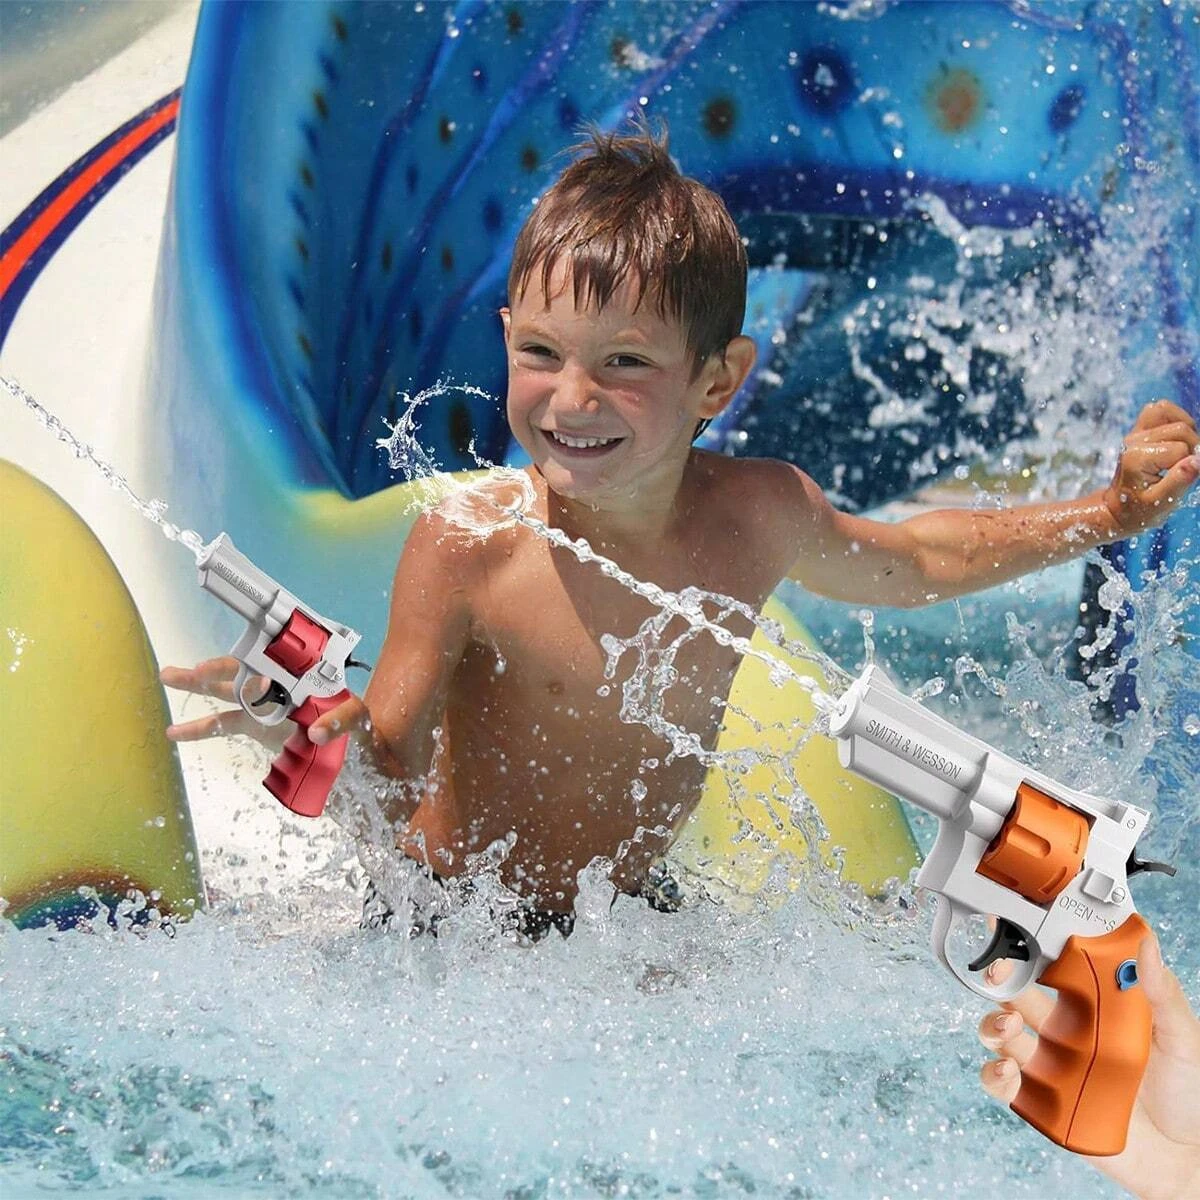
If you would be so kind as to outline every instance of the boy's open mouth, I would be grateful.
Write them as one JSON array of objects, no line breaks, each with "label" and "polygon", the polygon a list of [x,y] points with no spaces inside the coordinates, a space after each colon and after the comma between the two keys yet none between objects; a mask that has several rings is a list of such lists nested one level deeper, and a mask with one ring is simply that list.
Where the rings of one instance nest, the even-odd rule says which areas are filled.
[{"label": "boy's open mouth", "polygon": [[617,437],[586,437],[574,436],[551,430],[542,430],[543,434],[555,449],[566,456],[591,457],[601,455],[619,444],[624,439]]}]

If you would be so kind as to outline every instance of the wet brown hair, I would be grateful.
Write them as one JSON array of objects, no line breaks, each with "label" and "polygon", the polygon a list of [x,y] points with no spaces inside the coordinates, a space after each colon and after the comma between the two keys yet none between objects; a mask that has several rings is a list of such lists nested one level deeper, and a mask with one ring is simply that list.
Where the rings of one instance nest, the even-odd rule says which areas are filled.
[{"label": "wet brown hair", "polygon": [[552,275],[560,261],[570,270],[575,306],[603,308],[628,276],[635,282],[638,305],[648,294],[662,317],[679,322],[693,361],[693,379],[713,353],[723,355],[727,344],[741,333],[746,303],[747,258],[738,230],[719,196],[679,171],[669,154],[666,130],[656,133],[640,120],[629,134],[604,133],[594,127],[585,130],[586,139],[570,149],[575,158],[540,199],[517,237],[508,280],[509,301],[522,297],[537,271],[544,295],[550,296]]}]

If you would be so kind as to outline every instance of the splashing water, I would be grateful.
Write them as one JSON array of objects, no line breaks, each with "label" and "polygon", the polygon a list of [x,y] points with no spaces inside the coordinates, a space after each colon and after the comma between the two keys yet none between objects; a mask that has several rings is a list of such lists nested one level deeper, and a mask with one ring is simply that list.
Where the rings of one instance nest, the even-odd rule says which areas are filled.
[{"label": "splashing water", "polygon": [[22,402],[46,429],[69,448],[76,458],[88,461],[108,482],[111,487],[120,494],[145,518],[155,524],[168,540],[179,543],[191,552],[198,562],[205,554],[208,545],[197,531],[183,528],[165,519],[167,504],[160,500],[145,501],[135,493],[125,478],[110,465],[96,456],[91,446],[80,441],[59,419],[36,400],[14,380],[0,376],[0,384],[13,398]]},{"label": "splashing water", "polygon": [[[352,762],[347,789],[330,805],[349,835],[321,856],[309,834],[298,845],[310,869],[301,887],[244,887],[165,939],[130,929],[131,910],[81,936],[0,927],[5,995],[0,1031],[0,1122],[7,1131],[6,1181],[16,1190],[110,1189],[127,1194],[299,1194],[338,1197],[443,1196],[475,1199],[774,1195],[811,1198],[955,1192],[1037,1198],[1050,1194],[1118,1195],[1081,1161],[1058,1153],[978,1090],[977,1002],[935,967],[918,937],[929,916],[924,899],[905,894],[906,917],[884,936],[867,937],[878,914],[863,908],[856,927],[801,892],[749,914],[705,903],[665,917],[613,892],[600,862],[583,874],[573,939],[551,938],[531,953],[501,939],[480,904],[453,909],[435,941],[361,934],[346,877],[365,845],[380,851],[371,874],[398,868],[373,804],[387,787]],[[1035,651],[1032,629],[1010,621],[1014,666],[1001,671],[977,648],[957,661],[952,684],[935,677],[919,694],[951,705],[976,734],[1076,785],[1118,780],[1135,803],[1160,802],[1146,755],[1163,753],[1162,728],[1171,690],[1187,683],[1182,652],[1165,652],[1192,597],[1183,578],[1168,574],[1131,594],[1111,572],[1103,600],[1115,622],[1133,605],[1137,634],[1128,650],[1152,673],[1139,681],[1144,704],[1097,752],[1092,691]],[[614,677],[626,654],[636,658],[629,712],[655,713],[656,676],[639,681],[641,661],[664,643],[668,659],[683,638],[729,636],[720,622],[734,609],[719,596],[649,591],[660,612],[635,637],[606,645]],[[490,492],[429,469],[425,503],[444,502],[467,533],[527,520],[537,535],[524,474],[497,470]],[[1188,900],[1154,879],[1139,892],[1178,970],[1194,962]],[[1174,808],[1159,807],[1150,854],[1183,862],[1200,858],[1195,796],[1180,789]],[[975,680],[1002,711],[990,713],[969,690]],[[683,618],[684,632],[668,642],[667,615]],[[564,551],[593,554],[559,535]]]}]

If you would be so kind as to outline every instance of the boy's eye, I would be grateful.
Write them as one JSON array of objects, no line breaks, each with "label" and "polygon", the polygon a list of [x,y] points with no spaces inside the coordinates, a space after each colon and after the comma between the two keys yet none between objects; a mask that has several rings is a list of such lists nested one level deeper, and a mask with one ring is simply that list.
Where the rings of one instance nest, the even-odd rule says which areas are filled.
[{"label": "boy's eye", "polygon": [[549,348],[543,345],[537,344],[528,344],[520,347],[520,352],[526,354],[538,357],[553,357],[553,351]]},{"label": "boy's eye", "polygon": [[645,360],[635,355],[629,354],[618,354],[613,357],[611,361],[614,366],[621,367],[642,367],[650,365]]}]

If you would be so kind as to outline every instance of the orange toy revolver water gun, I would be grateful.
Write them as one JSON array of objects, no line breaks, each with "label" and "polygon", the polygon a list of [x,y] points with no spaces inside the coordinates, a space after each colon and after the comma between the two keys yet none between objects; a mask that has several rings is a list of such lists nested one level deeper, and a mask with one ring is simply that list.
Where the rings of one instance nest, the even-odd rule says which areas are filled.
[{"label": "orange toy revolver water gun", "polygon": [[[995,1002],[1010,999],[1034,981],[1058,991],[1057,1003],[1039,1033],[1038,1049],[1022,1071],[1022,1086],[1010,1107],[1053,1142],[1079,1154],[1114,1155],[1124,1150],[1130,1115],[1150,1051],[1150,1007],[1138,983],[1136,960],[1139,945],[1150,930],[1129,897],[1128,876],[1147,870],[1175,874],[1173,866],[1139,860],[1134,851],[1150,815],[1134,805],[1096,797],[1064,786],[962,732],[898,690],[878,667],[870,666],[836,703],[830,726],[843,765],[939,818],[936,841],[916,880],[939,895],[931,942],[936,956],[967,988]],[[949,956],[946,943],[956,925],[974,913],[997,918],[991,944],[963,971]],[[1004,984],[990,988],[972,977],[998,959],[1016,960],[1017,970]]]}]

